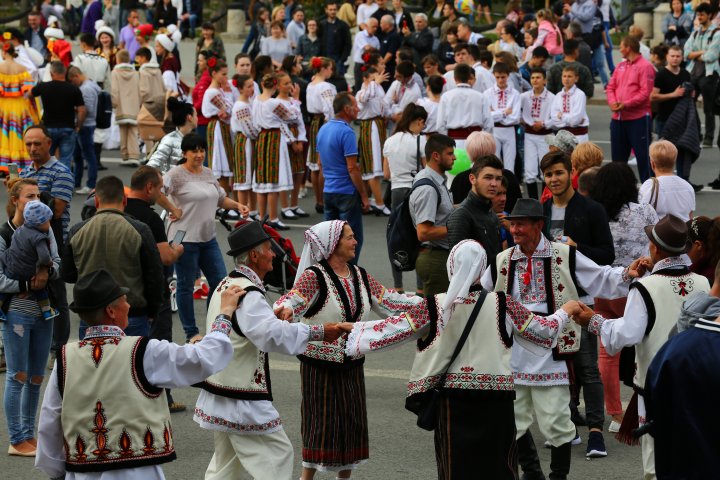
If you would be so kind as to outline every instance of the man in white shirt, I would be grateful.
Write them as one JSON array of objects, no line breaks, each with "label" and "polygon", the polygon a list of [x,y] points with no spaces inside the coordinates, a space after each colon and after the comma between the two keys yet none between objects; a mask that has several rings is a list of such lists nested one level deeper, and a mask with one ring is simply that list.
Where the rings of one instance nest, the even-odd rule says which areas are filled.
[{"label": "man in white shirt", "polygon": [[241,478],[245,471],[253,478],[290,479],[293,471],[293,448],[283,429],[279,415],[272,404],[270,373],[267,352],[277,352],[295,356],[304,353],[309,341],[335,341],[343,332],[339,324],[309,325],[302,323],[291,323],[279,320],[266,300],[263,279],[273,268],[272,264],[274,256],[270,238],[258,222],[250,222],[235,230],[228,238],[230,249],[227,253],[234,258],[236,268],[219,284],[210,301],[208,309],[208,325],[222,306],[220,293],[238,287],[247,291],[246,297],[232,311],[232,331],[229,336],[233,347],[232,359],[226,369],[211,376],[200,385],[202,389],[196,405],[194,419],[201,427],[214,432],[215,451],[205,474],[205,479]]},{"label": "man in white shirt", "polygon": [[477,45],[477,41],[482,38],[484,38],[483,34],[473,32],[469,23],[461,20],[458,24],[458,40],[472,45]]},{"label": "man in white shirt", "polygon": [[366,24],[366,28],[355,35],[352,55],[354,64],[354,91],[359,90],[362,83],[361,67],[365,64],[365,60],[363,59],[363,55],[373,50],[379,51],[380,47],[379,39],[374,35],[376,34],[379,24],[376,18],[369,18]]},{"label": "man in white shirt", "polygon": [[[388,90],[385,95],[384,101],[387,108],[388,116],[393,123],[399,121],[403,111],[408,104],[414,103],[422,97],[421,91],[413,79],[415,72],[414,65],[408,61],[404,61],[399,63],[395,71],[395,79]],[[391,124],[391,130],[395,127]]]},{"label": "man in white shirt", "polygon": [[80,40],[80,47],[83,52],[75,57],[72,64],[78,67],[89,79],[94,81],[103,89],[109,92],[110,86],[111,70],[107,60],[95,52],[94,47],[96,40],[92,34],[86,33],[81,35]]},{"label": "man in white shirt", "polygon": [[650,163],[655,176],[645,181],[639,189],[639,202],[650,204],[658,214],[658,218],[662,218],[668,214],[674,215],[687,222],[693,215],[696,205],[695,192],[692,185],[674,173],[678,151],[676,146],[667,140],[660,140],[650,144]]},{"label": "man in white shirt", "polygon": [[[463,63],[472,67],[475,72],[475,82],[472,86],[473,89],[483,94],[489,88],[495,85],[495,80],[492,74],[484,67],[480,61],[480,51],[477,45],[473,45],[462,43],[458,43],[454,49],[456,65]],[[443,91],[446,92],[456,87],[454,76],[452,71],[448,71],[443,76],[446,82],[445,87]]]},{"label": "man in white shirt", "polygon": [[554,132],[547,126],[550,113],[550,108],[554,95],[545,88],[546,80],[546,72],[542,67],[531,69],[530,80],[533,90],[521,94],[522,123],[525,131],[524,140],[524,180],[530,197],[539,199],[539,191],[538,184],[542,185],[539,168],[540,163],[544,155],[549,152],[549,147],[545,140],[545,136]]},{"label": "man in white shirt", "polygon": [[513,172],[515,164],[516,152],[516,129],[521,119],[521,105],[519,92],[508,85],[510,71],[508,66],[503,63],[496,63],[493,69],[497,85],[487,90],[485,95],[489,103],[494,127],[493,133],[497,140],[496,149],[496,156],[502,158],[505,168]]}]

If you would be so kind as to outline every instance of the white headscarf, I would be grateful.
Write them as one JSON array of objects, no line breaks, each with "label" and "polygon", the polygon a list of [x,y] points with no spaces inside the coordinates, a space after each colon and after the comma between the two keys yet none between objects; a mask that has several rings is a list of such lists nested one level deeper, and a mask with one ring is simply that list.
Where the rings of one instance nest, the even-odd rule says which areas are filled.
[{"label": "white headscarf", "polygon": [[307,268],[324,259],[328,259],[335,249],[342,235],[343,226],[348,222],[339,220],[323,221],[307,230],[304,235],[305,241],[295,279],[296,283],[302,274]]},{"label": "white headscarf", "polygon": [[161,45],[167,52],[173,52],[175,45],[168,35],[164,34],[159,34],[155,36],[155,41]]},{"label": "white headscarf", "polygon": [[447,261],[447,270],[450,283],[442,306],[444,323],[447,323],[453,312],[455,303],[461,303],[463,298],[467,298],[471,286],[479,282],[482,275],[486,269],[487,261],[487,256],[485,251],[481,244],[473,240],[463,240],[452,248]]}]

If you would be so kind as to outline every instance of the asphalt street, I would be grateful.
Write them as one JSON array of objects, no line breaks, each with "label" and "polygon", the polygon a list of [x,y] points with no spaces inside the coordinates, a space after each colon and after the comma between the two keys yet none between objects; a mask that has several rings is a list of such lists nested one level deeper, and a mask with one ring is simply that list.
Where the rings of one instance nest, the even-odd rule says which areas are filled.
[{"label": "asphalt street", "polygon": [[[415,417],[404,409],[406,383],[413,358],[414,345],[406,345],[393,350],[369,356],[366,362],[366,379],[370,440],[370,461],[357,469],[353,479],[431,479],[436,477],[432,434],[415,427]],[[188,411],[173,415],[173,432],[179,460],[163,466],[166,476],[173,479],[201,479],[213,453],[213,437],[211,432],[199,428],[192,420],[192,411],[198,392],[192,388],[174,390],[175,399],[188,405]],[[580,429],[583,445],[574,446],[570,478],[613,480],[642,479],[640,448],[620,445],[609,433],[605,435],[609,456],[603,459],[585,460],[587,429]],[[285,429],[295,448],[295,479],[300,475],[300,382],[298,362],[295,358],[272,354],[271,365],[274,403],[282,416]],[[364,220],[365,240],[359,263],[384,284],[391,285],[390,265],[386,257],[385,236],[386,218],[366,216]],[[33,468],[33,459],[0,455],[1,478],[40,479],[45,476]],[[603,106],[589,106],[591,123],[590,138],[601,146],[609,159],[609,110]],[[692,178],[693,183],[707,183],[717,176],[720,165],[717,148],[705,149],[693,169]],[[284,234],[292,240],[298,255],[302,249],[304,229],[323,219],[315,214],[309,218],[289,223],[293,228]],[[706,190],[697,195],[697,214],[715,216],[719,214],[718,201],[720,197],[716,192]],[[117,175],[128,183],[133,170],[119,165],[119,151],[104,152],[103,161],[110,169],[100,175]],[[549,474],[549,450],[542,448],[542,435],[534,428],[533,433],[539,448],[544,471]],[[72,204],[72,223],[79,221],[84,196],[75,195]],[[199,325],[204,325],[205,303],[197,300],[195,306]],[[174,339],[181,344],[184,338],[177,315],[174,316]],[[223,252],[227,250],[227,232],[218,224],[217,234]],[[300,203],[307,212],[314,211],[310,193]],[[183,62],[192,62],[189,43],[183,43]],[[8,444],[7,429],[4,424],[0,428],[0,446]],[[78,319],[73,313],[71,341],[77,338]],[[623,387],[623,401],[626,405],[632,392]],[[5,189],[0,189],[0,203],[4,205],[7,200]],[[408,290],[415,288],[412,276],[406,275]],[[0,393],[4,392],[5,374],[0,374]],[[318,479],[333,479],[333,474],[318,474]],[[231,269],[231,259],[226,257],[226,268]],[[478,465],[478,478],[482,478],[482,465]],[[278,295],[270,294],[270,300],[276,299]]]}]

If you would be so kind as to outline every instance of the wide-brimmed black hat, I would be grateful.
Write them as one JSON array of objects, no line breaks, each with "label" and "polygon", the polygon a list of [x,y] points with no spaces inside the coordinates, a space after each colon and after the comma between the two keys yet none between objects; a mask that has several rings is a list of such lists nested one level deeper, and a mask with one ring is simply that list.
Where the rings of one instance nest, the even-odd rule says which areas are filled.
[{"label": "wide-brimmed black hat", "polygon": [[659,248],[666,252],[679,255],[688,251],[692,244],[688,234],[687,224],[682,220],[676,216],[669,214],[664,217],[656,224],[645,227],[645,231],[649,239]]},{"label": "wide-brimmed black hat", "polygon": [[97,310],[105,307],[121,296],[126,295],[130,290],[127,288],[119,286],[110,273],[104,269],[100,269],[78,279],[73,289],[73,302],[68,306],[71,310],[77,313]]},{"label": "wide-brimmed black hat", "polygon": [[538,200],[529,198],[519,198],[517,201],[510,215],[505,216],[506,219],[520,218],[543,219],[544,215],[543,208],[541,204]]},{"label": "wide-brimmed black hat", "polygon": [[230,256],[236,256],[266,241],[271,239],[262,226],[261,222],[253,221],[240,226],[231,233],[228,238],[230,249],[226,254]]}]

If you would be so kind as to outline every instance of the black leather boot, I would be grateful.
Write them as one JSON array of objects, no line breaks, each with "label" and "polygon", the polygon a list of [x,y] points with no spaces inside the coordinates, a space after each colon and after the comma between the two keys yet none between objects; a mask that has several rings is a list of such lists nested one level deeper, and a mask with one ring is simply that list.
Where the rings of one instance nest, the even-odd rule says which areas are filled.
[{"label": "black leather boot", "polygon": [[571,456],[571,443],[569,442],[558,447],[551,447],[551,462],[550,464],[551,472],[549,476],[550,480],[566,480],[570,470]]},{"label": "black leather boot", "polygon": [[531,198],[535,199],[539,199],[539,192],[538,183],[534,182],[530,183],[525,183],[528,194],[528,197]]},{"label": "black leather boot", "polygon": [[545,477],[542,471],[538,455],[535,444],[530,432],[528,431],[517,440],[518,450],[518,458],[523,474],[520,480],[545,480]]}]

